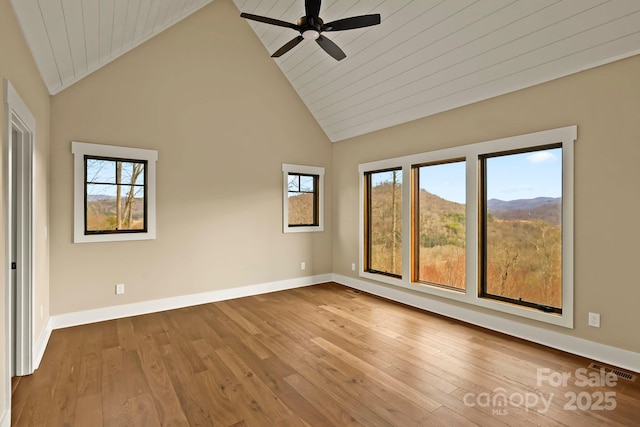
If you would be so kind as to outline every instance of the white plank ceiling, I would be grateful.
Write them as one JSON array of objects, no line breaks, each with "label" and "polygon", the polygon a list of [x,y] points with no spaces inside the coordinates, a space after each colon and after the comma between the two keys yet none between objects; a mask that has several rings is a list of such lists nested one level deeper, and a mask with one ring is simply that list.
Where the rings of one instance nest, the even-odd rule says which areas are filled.
[{"label": "white plank ceiling", "polygon": [[[338,63],[312,41],[306,40],[275,61],[331,140],[338,141],[409,121],[547,81],[640,53],[640,0],[323,0],[320,16],[327,22],[356,15],[381,13],[381,26],[325,34],[345,51],[347,58]],[[56,93],[213,0],[11,0],[41,73],[52,94]],[[233,0],[239,11],[295,22],[304,12],[304,0]],[[297,35],[294,30],[246,20],[270,54]]]},{"label": "white plank ceiling", "polygon": [[10,0],[38,68],[51,94],[55,94],[120,56],[209,3],[213,0]]}]

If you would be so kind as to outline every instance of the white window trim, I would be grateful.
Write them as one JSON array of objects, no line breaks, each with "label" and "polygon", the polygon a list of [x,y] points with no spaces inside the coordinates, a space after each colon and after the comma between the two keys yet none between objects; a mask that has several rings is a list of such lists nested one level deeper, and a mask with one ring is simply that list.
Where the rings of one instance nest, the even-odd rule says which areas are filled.
[{"label": "white window trim", "polygon": [[[325,169],[322,167],[290,164],[282,163],[283,179],[283,233],[317,232],[324,231],[324,179]],[[289,226],[288,215],[288,173],[295,173],[313,175],[318,175],[318,226],[293,227]]]},{"label": "white window trim", "polygon": [[[153,150],[116,146],[79,142],[73,141],[72,146],[72,152],[74,156],[74,243],[106,242],[115,241],[148,240],[156,238],[156,173],[157,151]],[[84,201],[85,181],[84,170],[84,155],[139,160],[147,160],[147,181],[146,185],[147,197],[147,231],[138,233],[106,234],[97,234],[85,235],[84,226],[85,222]]]},{"label": "white window trim", "polygon": [[[568,328],[574,328],[573,237],[574,158],[574,143],[577,138],[577,125],[483,142],[452,148],[359,164],[360,187],[359,218],[359,276],[367,279],[437,296],[491,309],[497,311]],[[479,155],[553,144],[562,143],[563,178],[562,229],[563,265],[562,314],[548,313],[522,306],[485,298],[479,296],[478,252]],[[403,264],[402,279],[371,273],[364,271],[364,216],[365,172],[401,167],[403,174],[403,224],[411,224],[411,166],[425,163],[445,161],[463,157],[466,161],[466,245],[467,249],[466,288],[464,292],[415,283],[411,283],[411,226],[403,226],[402,239]]]}]

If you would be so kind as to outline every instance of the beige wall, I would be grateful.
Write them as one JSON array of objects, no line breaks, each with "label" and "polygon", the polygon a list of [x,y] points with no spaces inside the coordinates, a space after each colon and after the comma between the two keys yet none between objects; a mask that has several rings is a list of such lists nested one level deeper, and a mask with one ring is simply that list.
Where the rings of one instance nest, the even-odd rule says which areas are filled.
[{"label": "beige wall", "polygon": [[[231,1],[219,0],[52,98],[51,169],[52,206],[51,217],[51,312],[57,314],[295,278],[331,272],[331,144]],[[150,241],[72,244],[73,185],[71,140],[158,150],[157,177],[157,239]],[[282,234],[282,162],[326,167],[326,221],[325,232]],[[125,283],[127,293],[116,297],[114,290],[115,283]],[[306,271],[299,270],[301,261],[306,262]]]},{"label": "beige wall", "polygon": [[[49,317],[49,257],[48,242],[45,236],[45,229],[48,225],[48,205],[49,125],[50,111],[49,96],[40,76],[19,28],[8,0],[0,0],[0,85],[5,79],[9,80],[36,119],[36,164],[35,211],[35,291],[34,295],[35,319],[35,340],[40,336]],[[0,212],[0,275],[3,284],[0,288],[0,304],[2,314],[0,318],[0,418],[5,410],[5,385],[9,378],[9,373],[4,371],[8,349],[5,348],[5,301],[6,286],[4,278],[6,270],[5,253],[6,237],[5,233],[6,203],[6,148],[7,140],[5,95],[3,92],[0,104],[0,131],[2,146],[0,161],[1,190],[3,203]],[[43,317],[39,316],[41,305],[43,310]]]},{"label": "beige wall", "polygon": [[[640,312],[637,308],[640,295],[637,276],[639,229],[635,224],[636,213],[640,211],[638,184],[640,180],[640,84],[640,55],[632,58],[517,92],[335,144],[333,153],[334,215],[333,272],[357,278],[349,266],[358,259],[358,164],[365,162],[439,149],[576,124],[578,128],[578,139],[575,146],[575,264],[575,330],[549,326],[551,330],[640,353],[640,342],[634,329],[640,322]],[[589,311],[601,313],[602,327],[598,329],[586,326]],[[540,323],[499,314],[504,318],[540,326]]]}]

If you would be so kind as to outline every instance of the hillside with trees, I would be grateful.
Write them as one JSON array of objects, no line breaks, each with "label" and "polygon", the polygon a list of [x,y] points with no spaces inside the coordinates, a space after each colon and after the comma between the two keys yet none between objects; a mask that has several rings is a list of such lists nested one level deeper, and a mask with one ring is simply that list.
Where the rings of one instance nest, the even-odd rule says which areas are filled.
[{"label": "hillside with trees", "polygon": [[402,197],[401,176],[394,174],[395,181],[384,182],[372,188],[371,199],[370,238],[370,269],[398,276],[402,274]]},{"label": "hillside with trees", "polygon": [[[561,307],[561,198],[538,198],[505,202],[493,199],[489,202],[486,243],[487,261],[487,293],[553,307]],[[421,189],[419,195],[418,252],[418,280],[426,283],[465,290],[466,280],[466,214],[465,205],[446,200]],[[401,187],[388,182],[373,187],[372,192],[371,244],[372,266],[377,266],[376,270],[401,274]]]},{"label": "hillside with trees", "polygon": [[306,193],[288,197],[288,221],[289,225],[310,225],[314,223],[314,194],[310,193]]},{"label": "hillside with trees", "polygon": [[465,205],[446,200],[422,189],[419,194],[419,240],[418,253],[419,265],[417,274],[419,281],[460,289],[465,289],[466,283],[466,218]]},{"label": "hillside with trees", "polygon": [[[89,231],[104,230],[116,230],[118,226],[118,205],[115,197],[105,196],[94,196],[88,197],[87,204],[87,228]],[[121,197],[121,216],[120,214],[121,229],[140,230],[144,229],[144,200],[141,198],[131,198],[127,197]]]},{"label": "hillside with trees", "polygon": [[538,219],[543,220],[553,225],[560,226],[561,222],[562,202],[561,198],[538,197],[531,199],[521,199],[509,201],[504,201],[496,199],[490,199],[488,202],[488,211],[495,217],[499,219],[510,220],[525,220]]}]

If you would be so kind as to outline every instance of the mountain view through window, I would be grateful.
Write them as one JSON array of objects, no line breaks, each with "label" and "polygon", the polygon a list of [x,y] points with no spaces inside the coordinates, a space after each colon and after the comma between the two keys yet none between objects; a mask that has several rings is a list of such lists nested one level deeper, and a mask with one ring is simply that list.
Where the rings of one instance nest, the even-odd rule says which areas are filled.
[{"label": "mountain view through window", "polygon": [[559,311],[562,306],[562,149],[557,147],[517,153],[487,156],[483,160],[484,191],[482,216],[483,220],[483,293],[487,296],[544,308],[549,311]]},{"label": "mountain view through window", "polygon": [[137,161],[129,161],[105,158],[94,158],[86,157],[85,162],[85,172],[86,180],[85,184],[86,194],[85,208],[86,212],[86,222],[85,227],[86,233],[137,231],[144,231],[146,227],[145,220],[146,216],[145,191],[145,162]]}]

